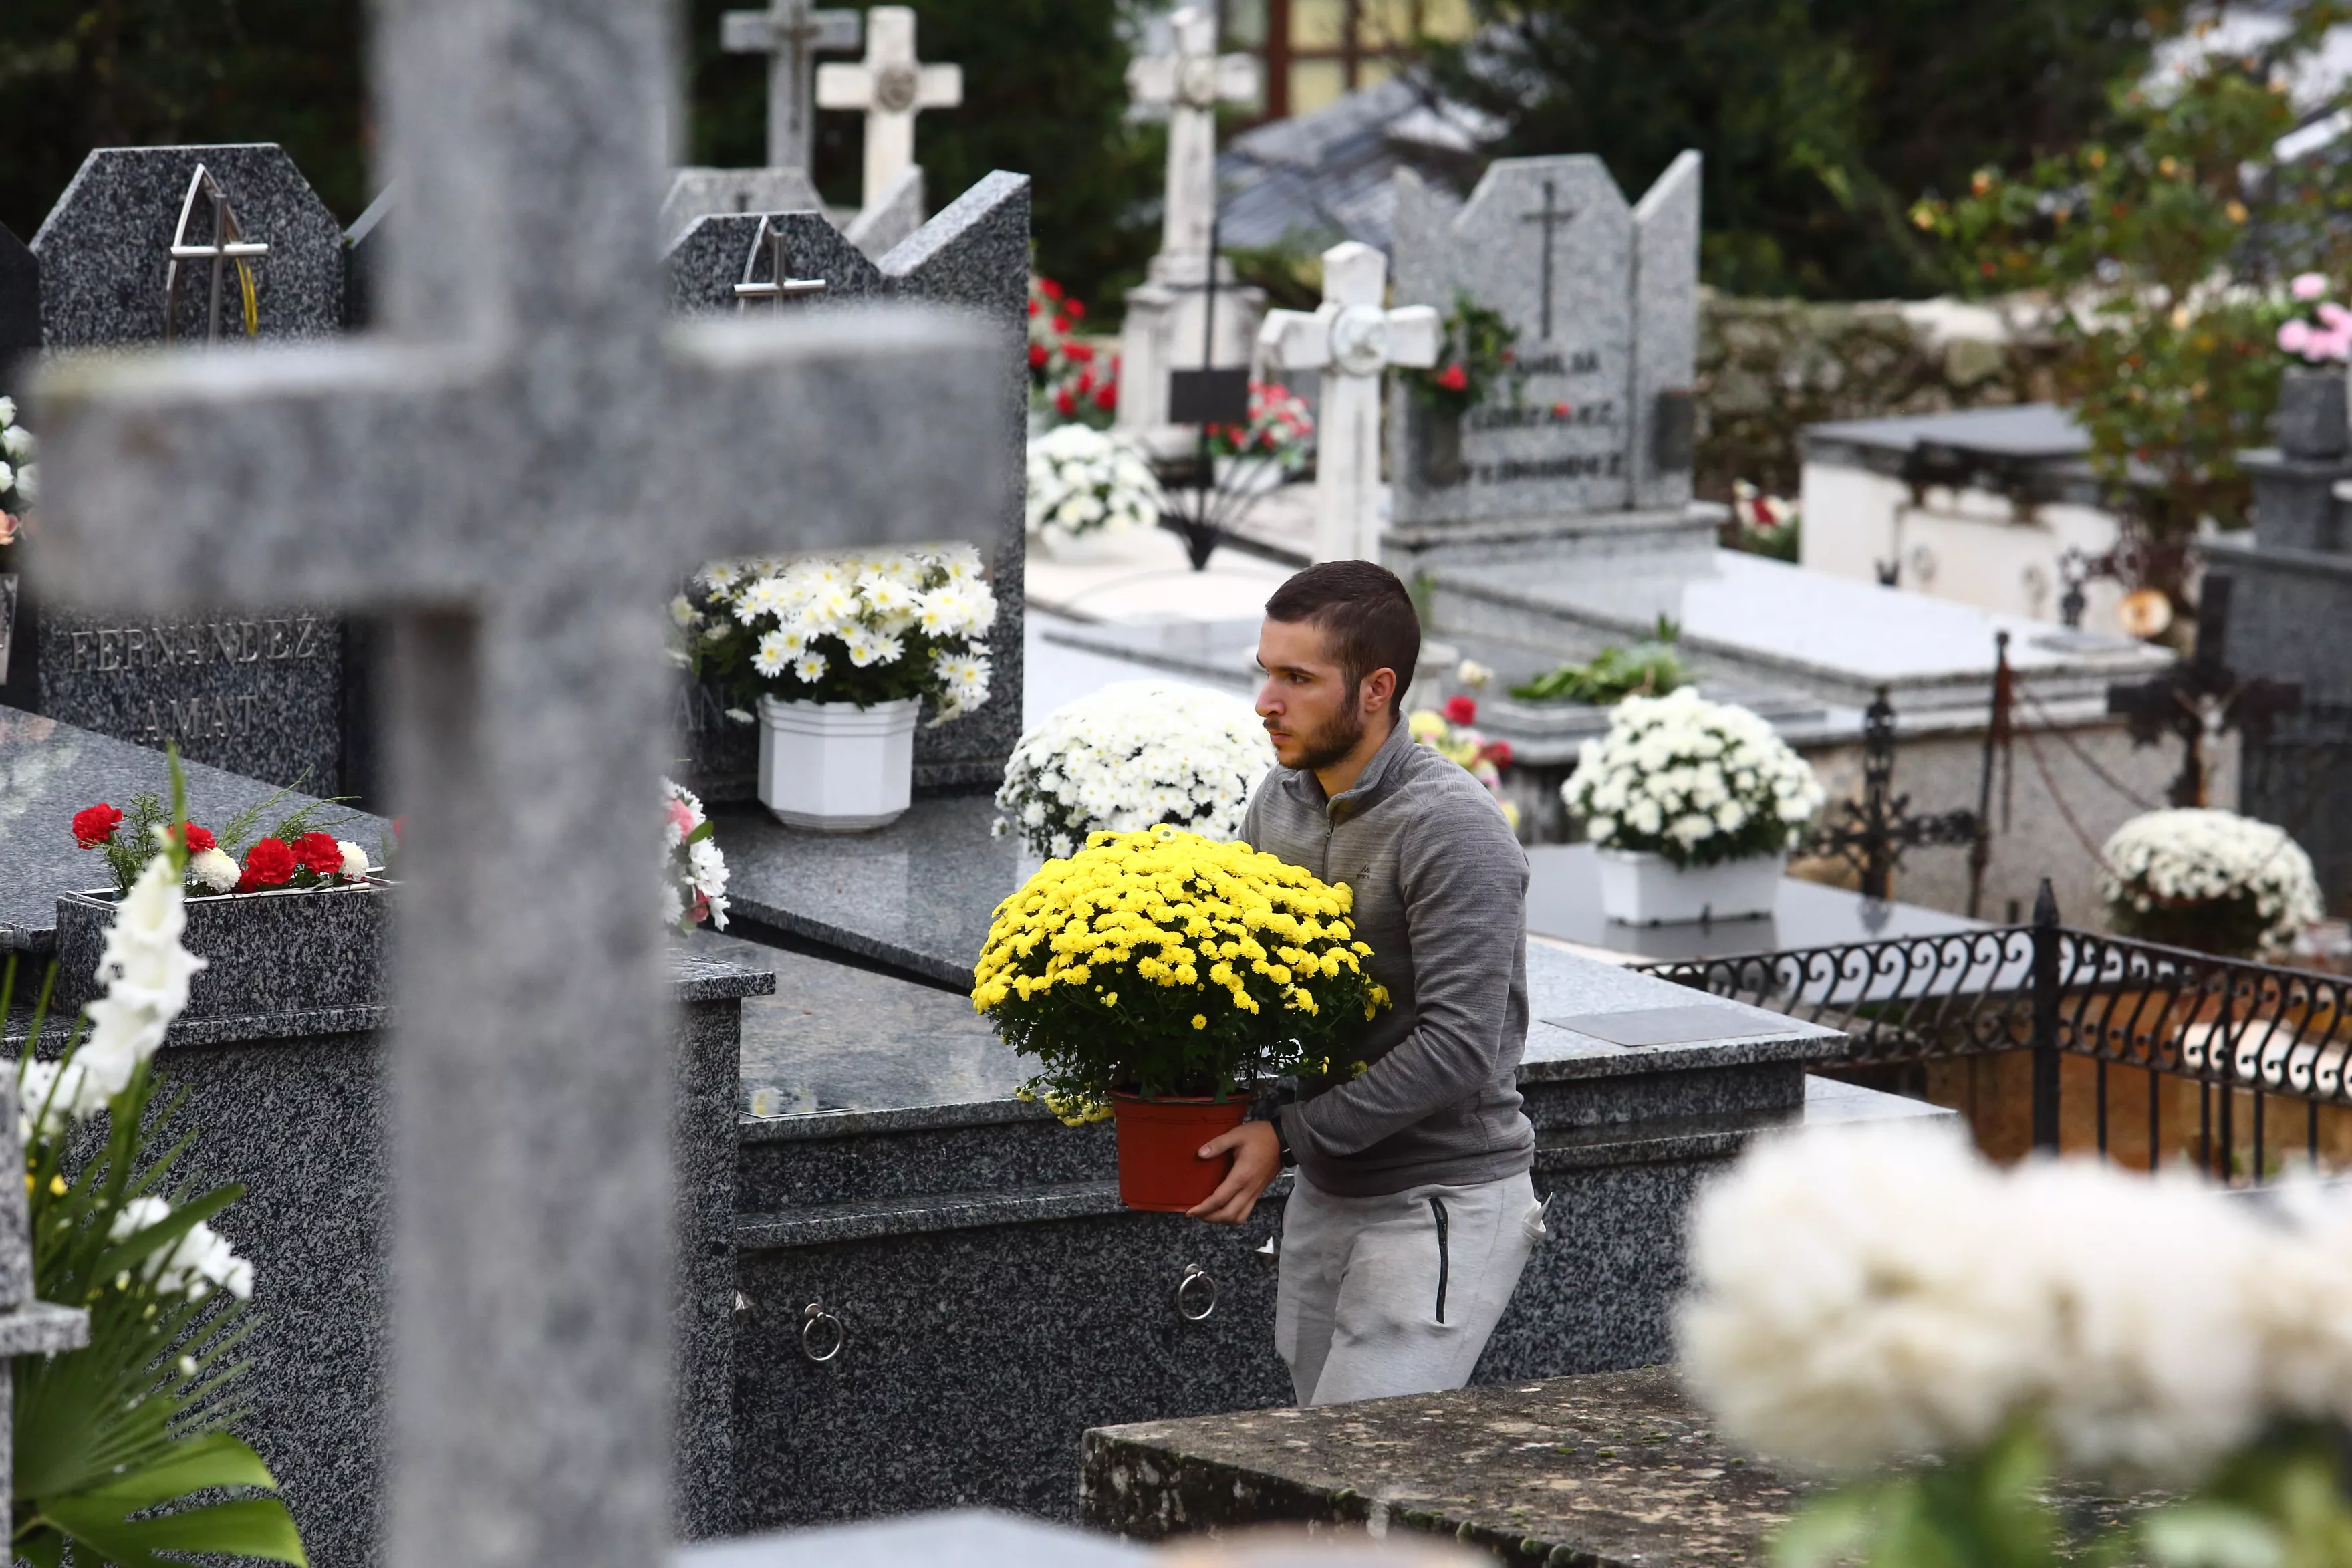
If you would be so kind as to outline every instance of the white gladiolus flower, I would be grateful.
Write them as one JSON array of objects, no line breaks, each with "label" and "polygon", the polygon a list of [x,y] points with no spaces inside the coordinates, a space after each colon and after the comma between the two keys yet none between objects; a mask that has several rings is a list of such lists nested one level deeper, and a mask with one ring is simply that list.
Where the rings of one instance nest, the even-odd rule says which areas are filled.
[{"label": "white gladiolus flower", "polygon": [[28,1143],[37,1135],[52,1134],[65,1125],[103,1110],[110,1096],[103,1085],[86,1071],[78,1052],[74,1059],[62,1063],[35,1059],[20,1064],[18,1129],[20,1143]]},{"label": "white gladiolus flower", "polygon": [[[243,1300],[250,1298],[253,1279],[250,1262],[236,1255],[227,1241],[201,1220],[163,1251],[152,1257],[147,1266],[154,1270],[154,1284],[160,1291],[200,1300],[218,1288]],[[120,1241],[151,1229],[170,1218],[173,1206],[160,1197],[142,1196],[130,1199],[118,1211],[110,1228],[110,1237]]]},{"label": "white gladiolus flower", "polygon": [[127,1085],[135,1070],[161,1047],[166,1029],[186,1005],[190,982],[206,964],[187,952],[181,941],[184,927],[184,891],[167,855],[151,858],[131,888],[121,900],[96,974],[107,992],[86,1008],[92,1026],[74,1058],[110,1098]]},{"label": "white gladiolus flower", "polygon": [[195,851],[189,858],[188,873],[203,887],[213,893],[226,893],[234,889],[241,878],[241,871],[234,858],[217,847]]},{"label": "white gladiolus flower", "polygon": [[337,847],[342,858],[339,874],[347,879],[364,879],[370,868],[370,857],[365,849],[354,842],[337,840]]}]

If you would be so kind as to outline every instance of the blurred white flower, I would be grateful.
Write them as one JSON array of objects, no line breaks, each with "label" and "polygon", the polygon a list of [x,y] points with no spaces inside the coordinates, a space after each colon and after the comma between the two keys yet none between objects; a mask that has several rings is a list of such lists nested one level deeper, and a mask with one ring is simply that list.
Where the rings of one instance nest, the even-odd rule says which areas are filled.
[{"label": "blurred white flower", "polygon": [[110,1098],[127,1085],[135,1070],[161,1047],[166,1029],[186,1005],[190,982],[206,964],[184,947],[184,894],[169,856],[151,857],[129,891],[121,898],[96,973],[106,993],[87,1005],[91,1026],[74,1058]]}]

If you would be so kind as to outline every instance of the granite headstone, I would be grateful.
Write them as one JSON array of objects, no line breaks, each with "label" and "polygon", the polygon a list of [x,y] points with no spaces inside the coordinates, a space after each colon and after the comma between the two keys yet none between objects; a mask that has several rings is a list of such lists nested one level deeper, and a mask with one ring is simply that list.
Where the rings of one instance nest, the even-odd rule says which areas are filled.
[{"label": "granite headstone", "polygon": [[666,244],[673,244],[688,231],[703,216],[826,210],[821,196],[804,171],[788,167],[734,169],[688,167],[675,171],[661,209],[658,227]]},{"label": "granite headstone", "polygon": [[[40,712],[153,748],[175,741],[184,755],[261,780],[329,795],[345,791],[343,639],[338,622],[311,606],[278,606],[239,615],[133,615],[48,598],[29,610],[32,699]],[[159,342],[164,335],[166,278],[185,204],[188,242],[211,243],[209,204],[188,198],[199,165],[215,181],[245,239],[268,246],[268,254],[245,264],[252,283],[256,335],[265,340],[324,338],[342,330],[345,249],[340,226],[282,149],[270,144],[113,149],[92,151],[37,234],[43,338],[51,353]],[[178,294],[178,339],[201,343],[210,332],[210,263],[189,261]],[[224,279],[223,341],[245,337],[235,275]]]},{"label": "granite headstone", "polygon": [[1687,152],[1671,164],[1638,207],[1629,205],[1601,159],[1588,155],[1497,160],[1459,206],[1409,171],[1398,173],[1394,291],[1399,301],[1432,306],[1450,319],[1465,303],[1499,313],[1515,334],[1512,361],[1458,423],[1408,396],[1392,400],[1391,439],[1397,460],[1392,520],[1402,542],[1454,529],[1503,526],[1539,533],[1545,525],[1595,514],[1679,508],[1690,498],[1690,395],[1696,344],[1699,157]]}]

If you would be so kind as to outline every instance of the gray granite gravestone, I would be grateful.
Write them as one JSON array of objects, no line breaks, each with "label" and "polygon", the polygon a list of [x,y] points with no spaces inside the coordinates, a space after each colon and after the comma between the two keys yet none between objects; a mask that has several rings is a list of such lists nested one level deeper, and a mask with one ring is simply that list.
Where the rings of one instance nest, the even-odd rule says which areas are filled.
[{"label": "gray granite gravestone", "polygon": [[[1013,334],[1025,330],[1030,183],[1026,176],[992,173],[876,262],[869,262],[846,237],[813,212],[704,216],[668,250],[668,298],[674,310],[689,314],[731,312],[754,246],[763,252],[752,266],[756,280],[773,280],[773,254],[761,238],[763,224],[782,236],[792,277],[824,282],[824,290],[787,300],[783,312],[831,310],[846,302],[879,299],[935,303],[971,311]],[[969,716],[917,731],[915,784],[929,792],[994,787],[1022,725],[1025,523],[1018,492],[983,498],[994,513],[974,528],[982,533],[1000,615],[989,639],[992,654],[992,694],[986,705]],[[730,699],[709,689],[681,686],[677,721],[688,764],[705,798],[719,801],[749,800],[756,785],[757,741],[752,728],[725,719]],[[1008,444],[1024,441],[1025,373],[996,388],[989,409]],[[753,315],[777,307],[754,303]]]},{"label": "gray granite gravestone", "polygon": [[1397,302],[1430,305],[1449,318],[1463,301],[1499,313],[1516,333],[1513,365],[1458,422],[1405,395],[1392,399],[1391,423],[1394,485],[1389,552],[1408,560],[1443,558],[1463,544],[1547,542],[1559,550],[1603,527],[1688,542],[1705,535],[1682,511],[1690,496],[1691,386],[1696,369],[1699,155],[1684,153],[1636,206],[1629,206],[1601,161],[1590,155],[1497,160],[1459,206],[1408,170],[1397,174],[1394,282]]},{"label": "gray granite gravestone", "polygon": [[659,229],[666,244],[673,244],[704,216],[806,211],[823,213],[826,206],[804,171],[787,167],[733,169],[688,167],[675,172],[660,212]]},{"label": "gray granite gravestone", "polygon": [[996,536],[1019,510],[1021,341],[993,322],[909,310],[670,326],[658,292],[659,126],[673,122],[675,88],[663,16],[635,0],[409,0],[379,17],[376,118],[407,221],[389,258],[381,335],[289,353],[192,353],[62,364],[44,382],[48,455],[44,572],[68,593],[107,592],[160,608],[312,595],[389,612],[392,763],[407,816],[394,1064],[394,1358],[387,1561],[402,1568],[554,1563],[648,1568],[668,1538],[671,1186],[655,821],[665,712],[659,625],[666,584],[703,558],[769,550]]},{"label": "gray granite gravestone", "polygon": [[[342,631],[333,618],[311,606],[274,605],[235,616],[132,615],[111,610],[102,580],[75,605],[47,598],[31,620],[32,700],[40,712],[159,749],[175,740],[185,755],[267,781],[331,795],[344,790]],[[212,243],[210,205],[198,198],[181,234],[182,211],[199,164],[215,179],[246,239],[268,246],[268,254],[245,264],[252,280],[256,328],[261,340],[317,339],[341,331],[344,292],[342,237],[334,219],[280,147],[257,144],[96,150],[89,154],[32,241],[40,263],[42,332],[51,353],[152,342],[163,337],[167,275],[174,242]],[[175,324],[182,342],[202,342],[211,331],[212,264],[184,259]],[[223,268],[221,337],[244,338],[237,277]]]}]

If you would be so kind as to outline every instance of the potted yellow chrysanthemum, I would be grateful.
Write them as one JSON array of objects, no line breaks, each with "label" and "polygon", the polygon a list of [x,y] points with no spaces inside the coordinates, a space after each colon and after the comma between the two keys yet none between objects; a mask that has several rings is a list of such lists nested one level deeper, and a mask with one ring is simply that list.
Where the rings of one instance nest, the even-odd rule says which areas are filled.
[{"label": "potted yellow chrysanthemum", "polygon": [[1322,1074],[1352,1060],[1352,1045],[1389,996],[1362,972],[1370,949],[1354,939],[1350,891],[1247,847],[1165,826],[1128,833],[1096,832],[1076,856],[1051,860],[998,909],[977,968],[973,1000],[1014,1050],[1042,1063],[1026,1089],[1070,1124],[1113,1116],[1118,1127],[1121,1200],[1133,1208],[1181,1212],[1207,1198],[1225,1168],[1196,1158],[1202,1142],[1242,1121],[1254,1089],[1285,1074]]}]

